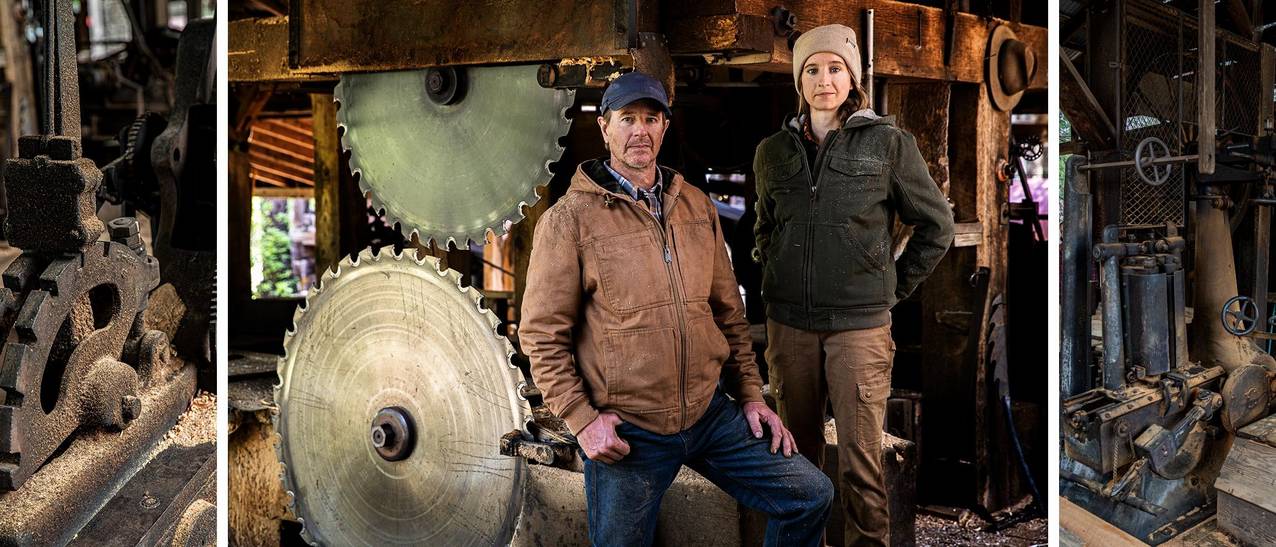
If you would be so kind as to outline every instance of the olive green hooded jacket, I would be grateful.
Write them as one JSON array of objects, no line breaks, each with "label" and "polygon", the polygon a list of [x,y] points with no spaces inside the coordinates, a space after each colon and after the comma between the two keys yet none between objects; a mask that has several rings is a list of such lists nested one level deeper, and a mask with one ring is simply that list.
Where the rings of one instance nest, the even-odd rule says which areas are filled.
[{"label": "olive green hooded jacket", "polygon": [[[951,245],[954,234],[953,214],[944,195],[931,178],[913,136],[894,126],[892,117],[879,117],[866,110],[851,115],[841,129],[830,131],[812,164],[802,144],[802,125],[792,116],[781,130],[758,145],[754,162],[757,192],[754,258],[763,263],[762,289],[768,317],[785,325],[808,330],[838,330],[872,328],[888,323],[893,305],[908,296],[932,271]],[[899,259],[892,257],[892,227],[896,218],[915,229]]]}]

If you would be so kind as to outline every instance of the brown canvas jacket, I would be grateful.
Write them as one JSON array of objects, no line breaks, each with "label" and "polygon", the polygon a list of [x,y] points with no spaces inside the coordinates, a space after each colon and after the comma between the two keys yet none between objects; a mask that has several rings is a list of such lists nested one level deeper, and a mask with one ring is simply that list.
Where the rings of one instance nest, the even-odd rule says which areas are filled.
[{"label": "brown canvas jacket", "polygon": [[603,410],[613,411],[629,423],[658,434],[674,434],[691,426],[703,415],[720,379],[726,392],[741,402],[762,401],[761,385],[737,283],[732,271],[716,209],[705,194],[671,170],[662,168],[664,225],[627,193],[609,191],[596,182],[609,176],[598,159],[580,165],[565,196],[547,210],[536,226],[519,329],[521,348],[530,358],[533,377],[551,411],[564,419],[573,433],[578,433]]}]

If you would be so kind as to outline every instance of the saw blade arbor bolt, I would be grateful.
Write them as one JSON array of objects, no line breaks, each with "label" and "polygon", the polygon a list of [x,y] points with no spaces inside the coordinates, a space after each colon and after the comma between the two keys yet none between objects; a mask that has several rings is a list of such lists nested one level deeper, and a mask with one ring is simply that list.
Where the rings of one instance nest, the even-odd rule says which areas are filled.
[{"label": "saw blade arbor bolt", "polygon": [[404,409],[399,407],[388,407],[383,409],[372,419],[371,436],[371,441],[378,454],[387,461],[401,461],[409,456],[415,443],[412,421]]},{"label": "saw blade arbor bolt", "polygon": [[435,104],[446,105],[455,104],[461,100],[464,94],[465,82],[465,74],[462,69],[451,67],[427,69],[425,77],[425,84],[427,95]]}]

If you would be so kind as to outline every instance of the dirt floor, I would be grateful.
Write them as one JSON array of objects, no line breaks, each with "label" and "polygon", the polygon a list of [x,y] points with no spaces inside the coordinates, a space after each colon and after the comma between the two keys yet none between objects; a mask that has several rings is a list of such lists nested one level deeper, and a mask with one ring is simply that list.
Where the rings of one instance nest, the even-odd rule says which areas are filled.
[{"label": "dirt floor", "polygon": [[[1022,522],[1010,528],[997,532],[983,532],[989,523],[970,511],[963,511],[957,519],[940,517],[919,510],[916,521],[916,545],[920,547],[985,546],[1027,547],[1047,544],[1048,536],[1048,521],[1044,517]],[[1027,508],[1030,499],[1026,499],[1007,510],[993,515],[998,518],[1004,518],[1009,514],[1017,514]]]}]

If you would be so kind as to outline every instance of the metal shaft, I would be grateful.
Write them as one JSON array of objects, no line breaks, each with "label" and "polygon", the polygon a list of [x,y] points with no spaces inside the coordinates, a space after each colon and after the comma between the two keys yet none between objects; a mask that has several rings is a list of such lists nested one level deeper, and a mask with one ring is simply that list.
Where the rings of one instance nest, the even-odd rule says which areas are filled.
[{"label": "metal shaft", "polygon": [[[1132,160],[1119,161],[1091,164],[1081,166],[1077,169],[1084,172],[1098,169],[1136,167],[1136,162]],[[1190,154],[1188,155],[1171,156],[1162,158],[1156,158],[1143,162],[1147,165],[1158,165],[1191,161],[1199,159],[1199,154]]]},{"label": "metal shaft", "polygon": [[70,0],[46,0],[39,3],[45,35],[44,53],[45,57],[42,91],[44,107],[41,120],[41,133],[45,135],[55,135],[80,138],[81,134],[78,87],[77,55],[75,41],[74,17]]}]

